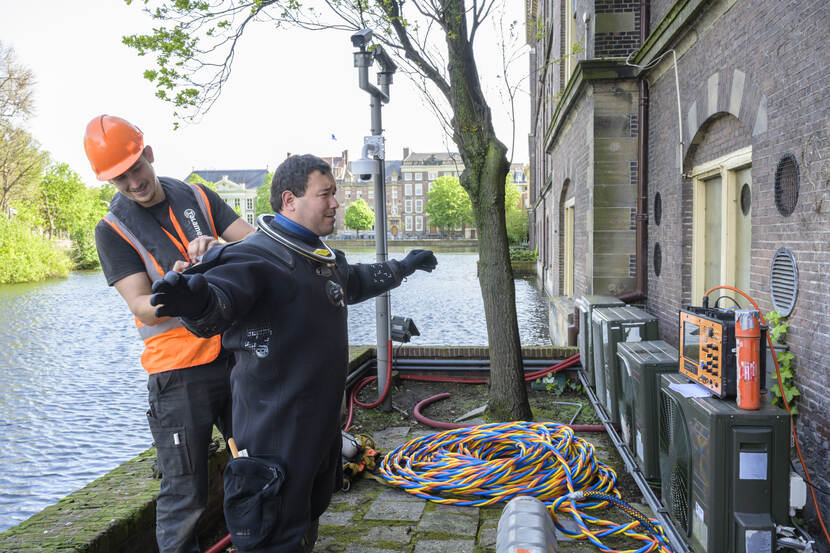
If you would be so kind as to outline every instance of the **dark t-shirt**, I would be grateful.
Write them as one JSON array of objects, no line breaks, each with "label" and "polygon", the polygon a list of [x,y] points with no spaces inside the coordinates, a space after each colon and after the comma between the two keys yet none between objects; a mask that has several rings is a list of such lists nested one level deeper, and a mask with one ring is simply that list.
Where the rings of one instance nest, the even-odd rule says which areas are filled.
[{"label": "dark t-shirt", "polygon": [[[125,277],[137,273],[146,272],[145,266],[140,256],[134,248],[127,242],[108,224],[102,220],[97,225],[95,229],[95,237],[100,263],[109,286]],[[213,191],[199,184],[207,196],[216,231],[220,236],[235,221],[239,218],[235,211],[229,206]],[[169,202],[166,197],[163,201],[146,209],[159,224],[173,236],[178,236],[169,216]]]}]

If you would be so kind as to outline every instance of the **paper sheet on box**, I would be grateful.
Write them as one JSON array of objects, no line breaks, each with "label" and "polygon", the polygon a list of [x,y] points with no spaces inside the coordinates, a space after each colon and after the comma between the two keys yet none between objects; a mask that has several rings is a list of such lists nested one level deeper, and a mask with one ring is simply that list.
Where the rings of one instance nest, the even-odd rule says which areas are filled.
[{"label": "paper sheet on box", "polygon": [[714,395],[712,391],[702,385],[693,382],[685,384],[673,383],[669,384],[670,389],[674,390],[681,394],[684,397],[690,398],[709,397]]}]

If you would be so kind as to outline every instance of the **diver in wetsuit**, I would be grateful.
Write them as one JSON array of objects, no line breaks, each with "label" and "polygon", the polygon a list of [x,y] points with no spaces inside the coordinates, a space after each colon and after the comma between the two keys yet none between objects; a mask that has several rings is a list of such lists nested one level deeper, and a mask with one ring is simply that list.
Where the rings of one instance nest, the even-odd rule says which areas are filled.
[{"label": "diver in wetsuit", "polygon": [[210,249],[200,265],[183,274],[171,272],[153,285],[152,305],[158,305],[157,316],[179,316],[186,327],[200,337],[223,333],[223,345],[237,354],[231,378],[233,405],[233,435],[240,449],[248,455],[232,460],[225,471],[225,515],[233,542],[241,553],[310,552],[316,540],[318,520],[340,482],[340,411],[348,360],[347,305],[363,301],[395,287],[416,270],[432,271],[437,263],[432,251],[414,250],[403,259],[371,264],[349,264],[342,252],[331,249],[319,238],[332,233],[337,202],[330,166],[318,157],[307,155],[290,157],[277,168],[271,186],[271,203],[276,215],[262,215],[258,222],[259,231],[240,242]]}]

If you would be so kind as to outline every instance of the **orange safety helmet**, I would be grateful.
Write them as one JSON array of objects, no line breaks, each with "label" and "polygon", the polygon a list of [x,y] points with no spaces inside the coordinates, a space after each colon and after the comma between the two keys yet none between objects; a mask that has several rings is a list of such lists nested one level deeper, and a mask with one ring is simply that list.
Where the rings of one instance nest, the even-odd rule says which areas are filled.
[{"label": "orange safety helmet", "polygon": [[84,137],[84,148],[90,164],[98,179],[102,181],[108,181],[122,174],[134,164],[141,155],[144,149],[143,133],[140,129],[122,118],[105,114],[96,117],[88,123]]}]

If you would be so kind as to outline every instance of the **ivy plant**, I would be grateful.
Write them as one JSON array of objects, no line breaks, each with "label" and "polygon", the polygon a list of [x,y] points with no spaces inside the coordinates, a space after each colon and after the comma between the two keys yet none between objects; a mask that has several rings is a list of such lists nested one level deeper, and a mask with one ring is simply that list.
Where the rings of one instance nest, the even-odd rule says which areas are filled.
[{"label": "ivy plant", "polygon": [[[795,404],[796,398],[801,395],[794,382],[794,376],[795,368],[793,364],[794,356],[790,351],[777,353],[781,383],[781,387],[778,386],[778,375],[773,371],[772,380],[768,387],[772,393],[772,403],[778,405],[782,405],[781,392],[782,387],[793,417],[799,413]],[[773,342],[784,344],[790,321],[774,310],[765,314],[769,329],[770,336]]]}]

